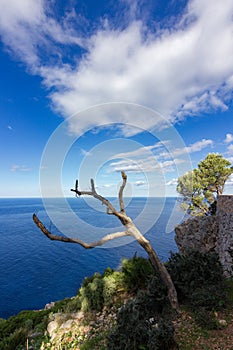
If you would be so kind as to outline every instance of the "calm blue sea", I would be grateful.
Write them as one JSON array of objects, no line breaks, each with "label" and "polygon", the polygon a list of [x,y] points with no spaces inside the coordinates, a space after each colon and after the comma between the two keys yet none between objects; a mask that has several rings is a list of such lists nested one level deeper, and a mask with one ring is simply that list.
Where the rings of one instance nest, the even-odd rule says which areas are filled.
[{"label": "calm blue sea", "polygon": [[[32,215],[35,211],[38,215],[53,232],[57,234],[57,229],[48,220],[41,198],[31,199],[0,199],[0,317],[6,318],[25,309],[41,309],[47,303],[75,295],[84,277],[92,275],[96,271],[102,272],[106,267],[119,268],[122,257],[131,257],[136,251],[139,256],[147,256],[141,247],[134,241],[130,243],[123,241],[124,245],[114,242],[106,248],[98,248],[90,250],[86,250],[75,244],[67,244],[48,240],[39,230],[32,221]],[[164,261],[169,257],[171,251],[178,251],[174,239],[174,232],[165,233],[167,223],[176,202],[176,198],[167,198],[163,206],[162,199],[154,198],[147,202],[147,209],[140,215],[141,211],[145,208],[146,198],[134,198],[128,203],[127,211],[136,221],[140,228],[151,226],[146,236],[152,243],[160,258]],[[117,231],[119,231],[119,224],[114,222],[115,218],[102,212],[97,211],[81,198],[70,198],[66,201],[83,223],[91,223],[90,231],[84,224],[77,225],[70,222],[70,231],[74,235],[88,238],[91,234],[95,238],[95,225],[97,234],[103,226],[105,230],[109,227],[114,231],[113,225],[117,225]],[[61,222],[66,222],[66,208],[57,198],[49,201],[49,207]],[[149,223],[154,215],[153,226]],[[69,230],[69,224],[65,227]],[[177,214],[180,209],[176,208]]]}]

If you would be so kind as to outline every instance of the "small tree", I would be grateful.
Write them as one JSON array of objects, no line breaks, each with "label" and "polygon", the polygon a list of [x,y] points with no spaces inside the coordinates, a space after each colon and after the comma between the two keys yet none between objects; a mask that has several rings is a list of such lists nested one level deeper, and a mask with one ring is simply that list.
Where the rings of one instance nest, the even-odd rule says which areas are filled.
[{"label": "small tree", "polygon": [[100,240],[92,243],[87,243],[77,238],[71,238],[67,236],[60,236],[52,234],[43,224],[38,218],[35,213],[33,215],[33,219],[38,228],[50,239],[67,243],[75,243],[80,245],[86,249],[90,249],[102,245],[108,241],[117,238],[126,236],[130,236],[134,237],[147,253],[153,268],[158,271],[160,275],[162,280],[166,286],[168,291],[168,297],[172,307],[175,309],[178,309],[178,302],[176,290],[173,283],[171,278],[165,266],[160,261],[155,251],[148,240],[144,237],[135,225],[130,217],[126,214],[124,204],[123,197],[123,193],[127,180],[126,174],[122,171],[122,184],[119,190],[118,196],[119,200],[120,211],[117,211],[108,200],[97,193],[95,187],[94,181],[95,180],[91,179],[91,191],[80,191],[78,188],[78,181],[76,181],[75,188],[70,190],[75,193],[79,196],[85,195],[94,197],[105,205],[107,209],[107,214],[116,216],[120,221],[125,228],[125,231],[112,233],[105,236]]},{"label": "small tree", "polygon": [[198,168],[188,172],[178,179],[177,191],[183,196],[182,201],[183,201],[182,206],[189,214],[196,215],[211,215],[215,213],[216,209],[216,202],[217,196],[222,194],[226,180],[233,172],[233,168],[230,162],[221,155],[213,153],[212,154],[208,154],[206,158],[198,164]]}]

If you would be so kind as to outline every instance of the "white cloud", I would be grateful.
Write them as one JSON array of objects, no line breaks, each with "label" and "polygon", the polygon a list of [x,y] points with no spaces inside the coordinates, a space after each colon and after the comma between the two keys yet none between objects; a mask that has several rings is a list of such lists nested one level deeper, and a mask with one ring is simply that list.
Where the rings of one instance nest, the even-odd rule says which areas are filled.
[{"label": "white cloud", "polygon": [[195,152],[200,151],[205,148],[208,147],[212,146],[213,145],[213,141],[209,139],[203,139],[199,141],[198,141],[191,145],[187,147],[186,146],[186,150],[190,153],[191,153]]},{"label": "white cloud", "polygon": [[225,184],[227,186],[233,186],[233,173],[228,179]]},{"label": "white cloud", "polygon": [[139,180],[135,182],[134,185],[138,187],[143,186],[147,184],[145,181],[144,181]]},{"label": "white cloud", "polygon": [[9,50],[13,52],[16,57],[21,59],[25,63],[32,72],[38,73],[42,58],[45,56],[48,58],[52,51],[59,55],[58,47],[54,50],[55,44],[74,44],[82,46],[82,41],[78,35],[74,35],[74,31],[69,25],[68,17],[64,16],[60,24],[56,19],[52,18],[50,10],[45,0],[23,0],[19,1],[9,0],[0,0],[0,6],[2,10],[0,14],[0,31],[3,41]]},{"label": "white cloud", "polygon": [[167,151],[160,154],[161,157],[168,159],[174,157],[178,157],[180,156],[189,154],[200,151],[205,148],[213,145],[213,141],[209,139],[203,139],[201,140],[196,142],[188,146],[181,148],[177,148],[169,152],[167,152]]},{"label": "white cloud", "polygon": [[233,142],[233,135],[229,133],[228,134],[227,132],[226,137],[224,141],[225,143],[229,143]]},{"label": "white cloud", "polygon": [[26,172],[30,172],[32,169],[23,165],[12,165],[10,169],[11,172],[17,172],[15,171]]},{"label": "white cloud", "polygon": [[[4,43],[34,71],[43,78],[45,86],[52,90],[50,97],[54,108],[63,114],[65,118],[84,109],[97,104],[120,101],[140,104],[158,110],[169,120],[174,123],[178,120],[207,111],[227,108],[229,94],[232,90],[233,62],[233,40],[232,36],[233,26],[232,18],[233,12],[233,0],[195,0],[189,1],[186,11],[179,23],[170,28],[153,33],[142,22],[133,20],[125,29],[111,28],[111,23],[106,20],[105,25],[85,39],[70,25],[75,22],[69,21],[67,16],[59,23],[52,15],[52,8],[48,9],[48,3],[41,0],[23,0],[19,2],[12,0],[0,0],[0,6],[5,10],[0,13],[0,30]],[[87,128],[102,123],[119,122],[133,124],[135,116],[122,109],[119,104],[119,114],[109,113],[93,115],[93,118],[73,119],[70,128],[79,134]],[[61,43],[67,47],[85,46],[86,52],[80,57],[75,57],[72,63],[62,64],[62,58]],[[159,122],[153,116],[145,118],[137,116],[137,125],[151,130]],[[47,56],[56,51],[58,63],[49,65],[42,57]],[[124,135],[132,134],[132,130],[122,128]]]},{"label": "white cloud", "polygon": [[176,186],[177,184],[177,178],[173,178],[173,179],[167,182],[166,185],[169,186]]},{"label": "white cloud", "polygon": [[227,152],[229,155],[233,155],[233,144],[229,145],[227,148]]},{"label": "white cloud", "polygon": [[174,172],[178,165],[184,162],[183,156],[189,154],[200,151],[205,148],[213,145],[213,141],[208,139],[203,139],[194,143],[189,146],[168,151],[166,150],[162,151],[162,147],[165,148],[164,145],[168,145],[170,141],[159,142],[155,143],[155,144],[143,147],[140,147],[132,151],[117,154],[113,157],[117,160],[110,162],[110,172],[118,172],[123,171],[135,173],[142,173],[140,172],[148,173],[158,171],[163,173]]},{"label": "white cloud", "polygon": [[12,131],[13,129],[14,128],[10,125],[8,125],[7,128]]},{"label": "white cloud", "polygon": [[128,173],[150,173],[156,171],[160,173],[174,172],[176,165],[177,165],[183,162],[183,160],[181,159],[168,160],[164,161],[160,161],[158,162],[154,156],[150,156],[152,157],[146,157],[146,158],[131,160],[133,159],[118,160],[120,161],[112,162],[110,165],[111,172],[117,172],[124,171]]},{"label": "white cloud", "polygon": [[93,154],[91,152],[84,150],[86,149],[81,149],[81,154],[84,156],[90,156]]},{"label": "white cloud", "polygon": [[116,184],[104,184],[98,187],[106,188],[109,188],[116,187]]},{"label": "white cloud", "polygon": [[171,141],[162,141],[164,142],[159,141],[152,145],[139,147],[135,150],[127,152],[121,153],[116,154],[114,157],[117,158],[130,158],[142,156],[148,156],[149,152],[151,152],[154,150],[156,150],[163,147]]}]

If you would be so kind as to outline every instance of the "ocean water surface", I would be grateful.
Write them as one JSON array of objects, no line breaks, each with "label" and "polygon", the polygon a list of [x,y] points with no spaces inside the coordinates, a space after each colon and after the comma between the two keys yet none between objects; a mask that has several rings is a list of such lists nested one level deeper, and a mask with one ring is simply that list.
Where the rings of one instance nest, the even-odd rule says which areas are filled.
[{"label": "ocean water surface", "polygon": [[[146,257],[146,253],[135,241],[121,238],[110,243],[105,247],[87,250],[76,244],[67,244],[48,240],[35,225],[32,219],[32,215],[35,211],[38,216],[52,232],[57,234],[60,223],[65,225],[61,232],[90,241],[99,239],[103,233],[123,230],[113,215],[106,215],[105,210],[100,203],[92,201],[88,202],[80,198],[67,198],[67,204],[79,219],[79,226],[74,218],[70,218],[67,212],[67,207],[58,199],[50,199],[46,206],[53,213],[58,229],[50,221],[41,199],[37,198],[19,199],[11,199],[0,199],[0,318],[6,318],[25,309],[42,309],[47,303],[75,295],[81,284],[84,277],[92,275],[96,271],[103,272],[106,267],[119,268],[122,257],[130,258],[135,254]],[[148,201],[144,198],[134,198],[127,203],[127,213],[134,218],[137,225],[142,231],[146,227],[146,238],[150,240],[161,260],[166,261],[170,255],[170,251],[177,252],[177,247],[174,241],[174,231],[166,233],[166,226],[173,210],[179,214],[180,210],[176,202],[176,198],[166,198],[168,199],[152,198]],[[100,211],[96,207],[101,207]]]}]

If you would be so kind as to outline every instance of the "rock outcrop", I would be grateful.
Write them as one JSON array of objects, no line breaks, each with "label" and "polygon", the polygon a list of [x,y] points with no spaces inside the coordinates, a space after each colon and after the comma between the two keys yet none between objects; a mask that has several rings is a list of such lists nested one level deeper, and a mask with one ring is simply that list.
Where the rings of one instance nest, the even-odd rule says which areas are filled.
[{"label": "rock outcrop", "polygon": [[224,275],[228,277],[233,276],[233,196],[229,195],[223,195],[218,197],[216,215],[205,217],[196,217],[190,218],[175,228],[175,240],[179,249],[180,253],[184,253],[190,248],[198,250],[202,252],[215,252],[218,254],[224,270]]}]

